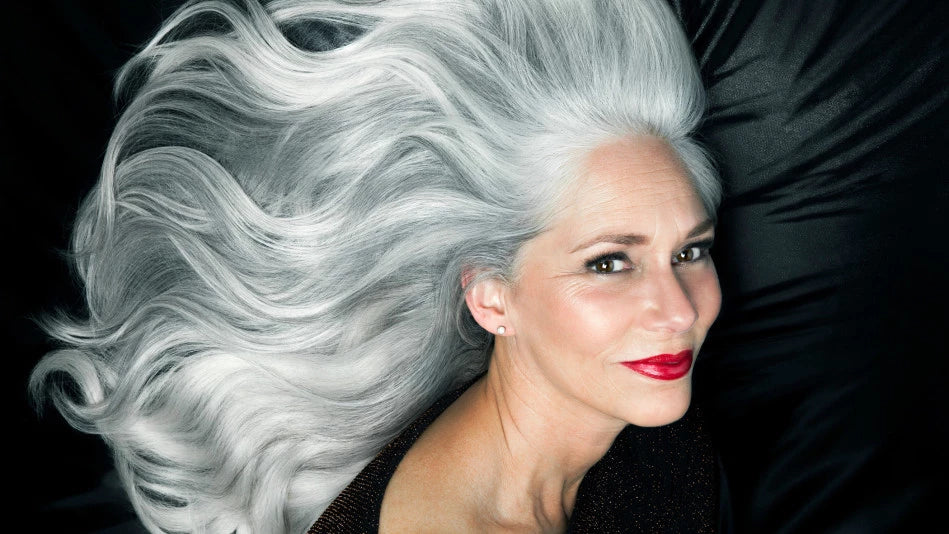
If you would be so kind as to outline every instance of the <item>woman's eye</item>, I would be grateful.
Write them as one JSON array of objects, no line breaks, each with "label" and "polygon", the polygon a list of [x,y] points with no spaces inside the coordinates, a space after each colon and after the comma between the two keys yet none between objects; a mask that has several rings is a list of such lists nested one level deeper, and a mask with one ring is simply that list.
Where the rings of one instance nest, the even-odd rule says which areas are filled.
[{"label": "woman's eye", "polygon": [[612,254],[597,258],[587,263],[587,269],[598,274],[610,274],[628,270],[629,266],[629,262],[625,255],[619,254]]},{"label": "woman's eye", "polygon": [[708,253],[708,248],[701,246],[692,246],[684,249],[677,253],[673,258],[673,263],[687,263],[696,261],[705,257]]}]

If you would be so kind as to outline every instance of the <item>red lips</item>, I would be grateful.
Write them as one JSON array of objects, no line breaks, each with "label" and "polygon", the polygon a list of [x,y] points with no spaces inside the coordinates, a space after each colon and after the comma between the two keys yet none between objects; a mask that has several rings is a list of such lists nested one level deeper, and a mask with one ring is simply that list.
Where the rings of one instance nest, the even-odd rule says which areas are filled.
[{"label": "red lips", "polygon": [[674,354],[660,354],[647,358],[634,361],[622,362],[622,365],[645,376],[656,379],[663,380],[674,380],[686,375],[691,367],[693,359],[693,352],[690,348]]}]

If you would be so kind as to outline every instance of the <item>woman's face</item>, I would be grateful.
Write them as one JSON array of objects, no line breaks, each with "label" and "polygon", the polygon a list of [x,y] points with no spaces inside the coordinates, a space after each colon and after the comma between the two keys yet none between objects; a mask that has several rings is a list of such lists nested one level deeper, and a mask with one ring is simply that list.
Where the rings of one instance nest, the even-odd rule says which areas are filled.
[{"label": "woman's face", "polygon": [[[507,319],[514,328],[509,343],[512,361],[550,390],[581,406],[614,419],[641,426],[658,426],[676,421],[690,406],[692,365],[686,351],[697,357],[708,330],[720,311],[721,296],[716,270],[708,252],[715,230],[682,164],[666,142],[649,136],[610,142],[589,153],[582,175],[549,230],[528,242],[519,253],[519,276],[507,294]],[[674,355],[658,359],[675,361],[642,362],[655,355]]]}]

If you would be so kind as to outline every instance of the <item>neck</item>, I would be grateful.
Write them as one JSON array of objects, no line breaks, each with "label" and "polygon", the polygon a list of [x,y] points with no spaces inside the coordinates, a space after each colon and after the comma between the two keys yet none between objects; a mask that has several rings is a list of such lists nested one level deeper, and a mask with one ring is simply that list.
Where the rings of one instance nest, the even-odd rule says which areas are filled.
[{"label": "neck", "polygon": [[604,455],[626,423],[596,411],[565,395],[542,377],[538,370],[524,368],[523,359],[512,357],[500,345],[495,351],[485,378],[477,383],[472,408],[477,411],[485,432],[481,435],[489,442],[485,450],[496,468],[483,500],[487,517],[492,517],[499,526],[528,526],[546,531],[562,531],[572,511],[580,483],[588,470]]}]

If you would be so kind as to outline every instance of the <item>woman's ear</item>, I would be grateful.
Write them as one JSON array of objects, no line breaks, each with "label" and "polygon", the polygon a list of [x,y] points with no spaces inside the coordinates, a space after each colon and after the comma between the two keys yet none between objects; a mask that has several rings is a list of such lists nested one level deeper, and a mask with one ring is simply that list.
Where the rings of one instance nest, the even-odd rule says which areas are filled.
[{"label": "woman's ear", "polygon": [[497,335],[511,335],[515,334],[513,326],[510,322],[505,303],[505,298],[507,286],[501,281],[495,278],[486,278],[472,282],[475,277],[471,271],[465,270],[462,275],[462,284],[466,289],[465,300],[469,310],[477,323],[490,333]]}]

